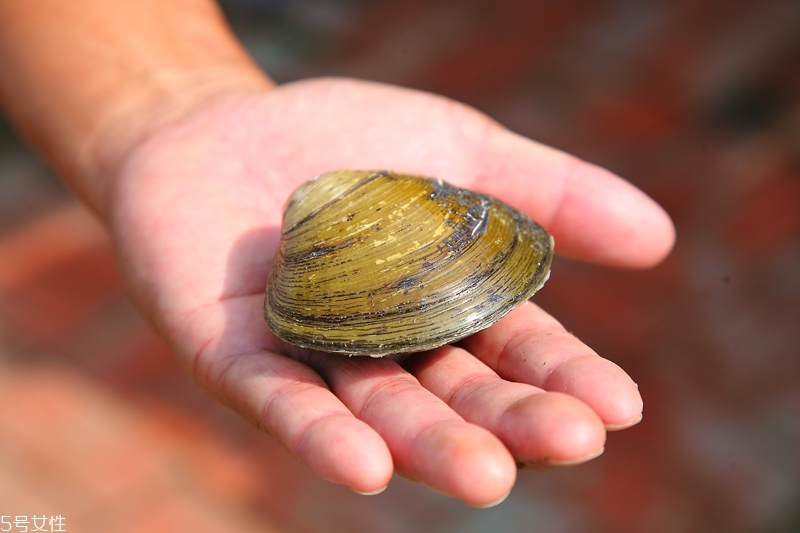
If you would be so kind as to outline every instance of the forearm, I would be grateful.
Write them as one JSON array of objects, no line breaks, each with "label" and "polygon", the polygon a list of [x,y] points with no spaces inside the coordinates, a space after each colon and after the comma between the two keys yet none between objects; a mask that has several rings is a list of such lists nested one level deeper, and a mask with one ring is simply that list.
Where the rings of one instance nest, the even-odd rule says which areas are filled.
[{"label": "forearm", "polygon": [[231,34],[216,4],[211,0],[0,0],[0,104],[28,141],[43,154],[71,186],[95,210],[104,215],[112,172],[128,150],[154,129],[177,118],[208,97],[228,91],[247,91],[269,87],[271,82],[259,71]]}]

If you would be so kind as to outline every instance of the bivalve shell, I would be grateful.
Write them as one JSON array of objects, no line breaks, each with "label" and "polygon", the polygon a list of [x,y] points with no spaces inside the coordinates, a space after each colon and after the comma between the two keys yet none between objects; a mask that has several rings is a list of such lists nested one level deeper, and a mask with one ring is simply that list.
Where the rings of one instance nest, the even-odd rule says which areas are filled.
[{"label": "bivalve shell", "polygon": [[325,173],[302,186],[291,196],[284,212],[281,239],[267,285],[264,313],[268,325],[280,339],[295,345],[327,352],[372,356],[421,351],[452,343],[487,327],[530,298],[548,279],[554,246],[552,236],[525,215],[494,198],[450,185],[444,181],[384,171],[344,171]]}]

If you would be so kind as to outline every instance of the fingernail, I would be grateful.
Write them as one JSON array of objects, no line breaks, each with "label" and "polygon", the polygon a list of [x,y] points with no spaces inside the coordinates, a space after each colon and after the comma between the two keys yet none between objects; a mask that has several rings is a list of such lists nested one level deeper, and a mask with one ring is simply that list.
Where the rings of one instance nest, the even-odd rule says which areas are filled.
[{"label": "fingernail", "polygon": [[630,420],[630,421],[618,424],[606,424],[604,428],[608,431],[616,431],[626,429],[635,425],[642,421],[643,416],[641,413],[635,418]]},{"label": "fingernail", "polygon": [[374,491],[359,491],[354,489],[350,489],[354,492],[360,495],[365,496],[371,496],[379,494],[385,491],[388,486],[389,485],[386,485]]},{"label": "fingernail", "polygon": [[604,447],[599,450],[600,451],[593,452],[582,457],[575,459],[559,460],[549,459],[545,461],[549,466],[556,467],[561,467],[572,466],[580,464],[589,461],[598,457],[604,453]]},{"label": "fingernail", "polygon": [[491,503],[484,505],[479,505],[473,506],[480,509],[485,509],[493,507],[498,505],[504,501],[506,500],[510,493],[510,492],[506,493],[502,497],[495,501]]}]

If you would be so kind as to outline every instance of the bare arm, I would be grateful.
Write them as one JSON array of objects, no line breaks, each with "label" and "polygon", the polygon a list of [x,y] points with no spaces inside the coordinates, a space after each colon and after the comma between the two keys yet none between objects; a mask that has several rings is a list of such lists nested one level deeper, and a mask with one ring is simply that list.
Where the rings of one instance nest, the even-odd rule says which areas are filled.
[{"label": "bare arm", "polygon": [[191,108],[213,94],[259,90],[274,85],[248,57],[230,31],[216,3],[210,0],[74,0],[0,0],[0,103],[28,141],[41,152],[89,205],[102,214],[107,208],[109,177],[125,153],[153,130],[187,113]]}]

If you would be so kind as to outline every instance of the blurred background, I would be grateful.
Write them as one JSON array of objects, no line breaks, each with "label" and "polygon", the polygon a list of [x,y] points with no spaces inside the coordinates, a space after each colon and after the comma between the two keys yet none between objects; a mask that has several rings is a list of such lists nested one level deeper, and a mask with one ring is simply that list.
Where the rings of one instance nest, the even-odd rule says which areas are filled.
[{"label": "blurred background", "polygon": [[0,515],[64,515],[66,531],[331,532],[796,532],[800,531],[800,7],[799,1],[619,1],[225,0],[222,4],[237,34],[260,64],[280,83],[320,75],[353,76],[437,92],[475,106],[515,131],[608,168],[639,186],[667,209],[677,225],[678,247],[660,267],[644,272],[618,271],[557,259],[551,280],[535,299],[589,345],[627,370],[638,383],[645,402],[645,419],[635,428],[609,435],[605,455],[587,464],[547,473],[521,472],[515,489],[503,505],[478,511],[397,477],[380,496],[363,497],[315,478],[276,444],[206,397],[190,383],[126,298],[106,234],[4,124],[0,132]]}]

